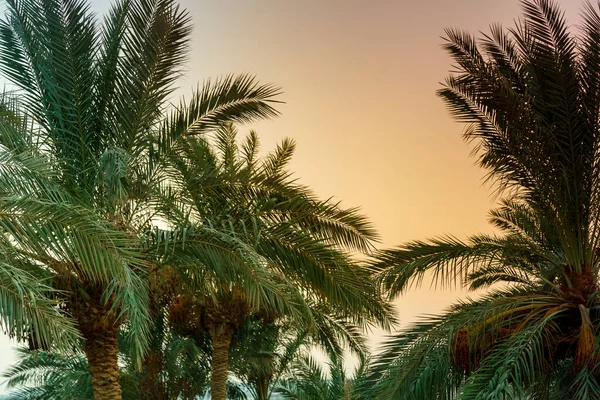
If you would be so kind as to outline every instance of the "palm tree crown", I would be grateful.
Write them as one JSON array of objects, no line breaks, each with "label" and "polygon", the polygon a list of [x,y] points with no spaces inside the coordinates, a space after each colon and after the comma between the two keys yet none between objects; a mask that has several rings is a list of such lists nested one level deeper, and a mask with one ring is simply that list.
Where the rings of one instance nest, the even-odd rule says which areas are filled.
[{"label": "palm tree crown", "polygon": [[[172,159],[175,169],[173,200],[166,209],[168,219],[188,228],[185,241],[187,250],[175,253],[185,259],[169,260],[185,267],[185,289],[171,307],[170,315],[176,326],[192,335],[207,330],[213,341],[213,398],[224,398],[227,369],[227,352],[234,334],[249,316],[257,317],[268,325],[282,319],[304,326],[318,336],[320,332],[339,348],[344,341],[354,345],[360,342],[357,325],[389,324],[389,306],[381,299],[368,271],[356,265],[347,250],[368,250],[375,233],[366,220],[353,209],[346,210],[331,202],[318,200],[309,189],[297,183],[286,168],[295,147],[293,141],[285,140],[271,153],[258,158],[258,137],[252,132],[238,145],[237,131],[232,124],[226,124],[215,132],[213,140],[195,137],[182,142],[176,157]],[[215,240],[235,246],[242,256],[239,260],[206,259]],[[201,267],[199,273],[191,265],[199,263]],[[224,271],[215,275],[214,270]]]},{"label": "palm tree crown", "polygon": [[[0,71],[16,88],[18,100],[17,109],[27,123],[20,124],[20,136],[7,129],[2,137],[4,155],[20,171],[13,183],[5,182],[3,213],[0,224],[7,247],[17,254],[17,262],[47,279],[66,311],[76,318],[78,330],[83,339],[97,399],[119,398],[116,335],[120,325],[138,339],[131,341],[138,361],[146,349],[150,318],[146,308],[147,292],[143,276],[150,260],[145,247],[165,178],[164,161],[183,136],[204,133],[227,120],[244,121],[277,115],[271,104],[279,90],[271,85],[260,85],[250,76],[227,77],[200,85],[189,102],[168,108],[168,98],[172,94],[188,54],[191,25],[190,15],[172,0],[117,0],[100,24],[85,0],[8,0],[6,16],[0,23]],[[37,326],[29,329],[37,338],[43,334],[45,343],[61,337],[57,332]],[[10,318],[21,318],[16,311],[9,311]],[[12,282],[28,278],[24,272]]]},{"label": "palm tree crown", "polygon": [[384,376],[371,391],[384,398],[428,399],[533,398],[597,399],[600,395],[598,362],[600,310],[598,301],[600,189],[600,85],[600,15],[597,8],[588,3],[584,7],[582,28],[575,35],[557,5],[549,0],[522,1],[524,16],[512,30],[493,25],[490,33],[478,38],[457,30],[448,30],[444,47],[454,59],[456,72],[448,79],[439,93],[456,119],[467,124],[466,139],[475,142],[479,165],[487,169],[503,200],[498,208],[490,213],[490,220],[499,231],[499,235],[479,235],[463,241],[447,236],[424,242],[413,242],[396,249],[381,252],[374,263],[383,286],[394,296],[414,282],[419,282],[429,270],[438,284],[449,284],[459,281],[471,288],[494,288],[480,299],[460,303],[441,316],[420,323],[391,340],[375,365],[372,379]]}]

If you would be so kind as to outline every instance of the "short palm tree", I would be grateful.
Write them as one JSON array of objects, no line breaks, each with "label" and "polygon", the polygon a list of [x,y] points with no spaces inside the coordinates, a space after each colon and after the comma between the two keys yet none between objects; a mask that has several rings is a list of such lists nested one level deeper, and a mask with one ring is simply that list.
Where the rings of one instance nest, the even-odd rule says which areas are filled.
[{"label": "short palm tree", "polygon": [[[206,393],[209,387],[210,369],[208,353],[206,349],[206,343],[198,344],[193,339],[181,338],[166,332],[162,335],[157,335],[158,329],[153,329],[151,342],[161,341],[163,345],[160,354],[164,360],[158,377],[160,382],[149,382],[145,371],[155,366],[144,364],[143,371],[138,369],[132,359],[126,337],[120,335],[120,381],[123,399],[128,400],[176,399],[187,400],[194,400]],[[86,356],[82,353],[63,355],[53,352],[20,348],[18,352],[19,360],[4,373],[7,385],[10,390],[9,398],[13,400],[94,400],[94,394]]]},{"label": "short palm tree", "polygon": [[270,400],[279,384],[290,379],[294,379],[296,360],[317,349],[337,360],[343,359],[348,349],[362,361],[366,360],[367,352],[362,330],[345,320],[337,318],[326,305],[310,307],[315,320],[315,327],[310,329],[292,318],[282,318],[273,322],[266,322],[257,318],[248,318],[244,324],[234,335],[230,351],[231,369],[235,377],[239,379],[256,400]]},{"label": "short palm tree", "polygon": [[13,389],[8,397],[15,400],[35,400],[39,399],[54,400],[93,400],[93,393],[90,375],[85,357],[81,354],[64,358],[57,354],[48,353],[41,351],[31,351],[22,347],[18,351],[19,361],[2,375],[7,379],[7,385],[9,389]]},{"label": "short palm tree", "polygon": [[[138,360],[145,350],[149,316],[145,306],[147,295],[143,275],[149,264],[144,238],[154,222],[154,207],[166,175],[162,162],[184,136],[203,133],[227,120],[247,121],[277,114],[269,103],[279,90],[269,85],[259,85],[251,76],[230,77],[202,84],[189,101],[169,110],[167,101],[174,89],[187,55],[191,28],[189,15],[172,0],[117,0],[100,25],[85,0],[8,0],[6,16],[0,23],[0,72],[16,87],[21,113],[31,121],[28,137],[6,143],[13,147],[6,157],[21,157],[32,168],[32,156],[37,164],[36,170],[22,170],[20,179],[3,193],[2,239],[20,264],[27,264],[22,271],[36,267],[53,289],[60,289],[65,311],[73,316],[83,340],[96,400],[121,398],[117,360],[117,332],[120,326],[138,339],[132,341]],[[37,326],[27,328],[39,337]],[[19,279],[28,278],[25,271]]]},{"label": "short palm tree", "polygon": [[289,400],[357,400],[361,398],[354,389],[355,382],[361,379],[366,367],[364,360],[359,365],[354,377],[352,379],[345,370],[344,364],[340,358],[333,358],[328,364],[318,361],[310,355],[305,353],[298,356],[293,362],[288,374],[274,387],[274,393],[276,393],[284,399]]},{"label": "short palm tree", "polygon": [[[310,303],[327,303],[334,317],[363,326],[376,323],[389,324],[389,307],[382,300],[371,280],[369,272],[354,263],[346,250],[369,250],[375,233],[366,220],[353,209],[345,210],[330,202],[318,200],[307,188],[297,184],[286,168],[294,149],[294,142],[286,140],[273,152],[262,158],[258,158],[258,138],[253,132],[238,145],[237,131],[232,124],[226,124],[217,130],[213,141],[195,137],[181,142],[177,156],[172,159],[176,175],[173,198],[165,212],[166,218],[180,226],[190,225],[192,231],[209,230],[223,232],[225,245],[234,245],[243,260],[255,260],[253,264],[232,260],[228,263],[203,262],[203,270],[187,269],[184,290],[171,307],[170,313],[173,324],[191,334],[207,331],[212,339],[212,399],[224,399],[228,368],[228,353],[232,337],[248,317],[255,316],[268,323],[284,317],[296,319],[311,327],[316,325]],[[194,245],[186,245],[190,252],[186,257],[193,263],[199,253]],[[178,259],[176,263],[187,266],[186,260]]]},{"label": "short palm tree", "polygon": [[489,217],[499,233],[495,235],[477,235],[464,242],[450,236],[415,242],[379,254],[375,263],[382,285],[393,297],[430,273],[436,283],[451,284],[459,281],[473,289],[494,287],[481,298],[457,304],[445,314],[425,320],[392,339],[374,365],[371,378],[365,386],[367,393],[382,399],[500,399],[504,398],[553,399],[559,398],[580,399],[600,398],[600,310],[598,278],[600,267],[600,96],[600,15],[596,6],[585,3],[581,29],[575,34],[568,26],[558,6],[550,0],[523,1],[524,18],[508,32],[497,25],[481,38],[449,29],[445,46],[454,59],[456,70],[439,93],[457,120],[468,124],[466,138],[475,142],[480,165],[487,169],[504,200]]}]

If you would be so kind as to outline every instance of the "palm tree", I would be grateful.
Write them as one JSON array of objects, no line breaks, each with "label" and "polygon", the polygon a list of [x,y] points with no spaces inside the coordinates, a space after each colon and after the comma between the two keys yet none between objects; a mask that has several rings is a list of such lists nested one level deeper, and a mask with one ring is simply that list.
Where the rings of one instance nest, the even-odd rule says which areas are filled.
[{"label": "palm tree", "polygon": [[[336,321],[325,315],[320,315],[319,307],[315,307],[314,313],[318,315],[316,332],[312,332],[290,318],[272,323],[265,323],[257,318],[248,318],[232,339],[230,357],[234,379],[227,381],[227,399],[245,399],[248,391],[254,399],[270,399],[273,393],[302,386],[323,384],[335,386],[336,382],[320,381],[297,383],[295,375],[309,364],[300,364],[298,360],[306,361],[309,353],[316,345],[334,360],[341,360],[344,355],[344,344],[349,344],[362,361],[366,360],[366,351],[362,336],[355,326],[354,331],[341,321]],[[155,318],[151,332],[150,349],[142,371],[137,369],[130,353],[129,336],[119,335],[120,381],[124,399],[129,400],[191,400],[205,397],[210,387],[210,337],[206,334],[199,338],[180,337],[170,329],[164,318]],[[55,399],[93,399],[92,381],[85,356],[81,352],[67,356],[45,351],[19,348],[19,361],[3,374],[11,391],[9,397],[14,400]],[[342,365],[337,363],[333,372],[344,374]],[[350,387],[342,379],[342,392]],[[311,371],[311,377],[321,376]],[[308,375],[304,374],[298,374],[299,379]]]},{"label": "palm tree", "polygon": [[[138,339],[132,341],[135,359],[142,360],[150,318],[145,306],[147,295],[143,275],[150,264],[143,239],[154,223],[154,207],[166,176],[163,161],[185,135],[201,134],[227,120],[245,121],[276,115],[270,103],[280,90],[269,85],[260,85],[250,76],[228,77],[199,86],[190,101],[168,111],[167,102],[181,73],[189,45],[190,16],[172,0],[117,0],[100,25],[85,0],[8,0],[6,16],[0,24],[0,72],[17,88],[21,113],[31,120],[29,136],[10,143],[8,157],[19,157],[38,164],[35,170],[24,169],[18,185],[7,186],[2,207],[5,211],[0,223],[8,249],[19,255],[19,262],[35,266],[47,275],[51,286],[65,294],[61,299],[66,311],[75,317],[89,366],[96,400],[121,398],[117,360],[117,332],[120,326]],[[29,329],[39,337],[35,327]]]},{"label": "palm tree", "polygon": [[[4,333],[18,340],[29,340],[32,344],[46,346],[52,341],[58,348],[69,349],[78,338],[78,333],[73,323],[60,310],[58,302],[52,298],[57,293],[48,282],[49,275],[40,269],[37,262],[21,251],[15,248],[10,231],[19,231],[26,235],[34,235],[41,249],[48,232],[46,228],[53,225],[55,229],[62,229],[64,222],[70,219],[79,220],[79,226],[72,230],[73,235],[83,241],[89,236],[83,231],[76,232],[79,228],[88,229],[90,233],[97,234],[100,242],[106,233],[105,228],[96,223],[94,216],[87,215],[77,208],[69,209],[61,208],[47,209],[47,203],[40,202],[32,196],[26,202],[17,203],[14,194],[35,193],[51,193],[57,197],[64,195],[48,179],[55,174],[48,167],[45,159],[35,152],[30,151],[31,138],[27,119],[20,112],[18,102],[12,94],[4,92],[0,97],[0,217],[3,228],[0,238],[0,314]],[[38,232],[27,230],[26,226],[34,220],[38,223]],[[26,207],[28,212],[24,218],[19,207]],[[105,248],[108,253],[114,254],[110,244]]]},{"label": "palm tree", "polygon": [[341,400],[360,399],[354,389],[355,382],[360,380],[366,369],[366,365],[363,361],[359,365],[354,378],[350,379],[347,375],[342,359],[338,358],[334,358],[325,366],[320,362],[311,356],[305,353],[295,359],[287,379],[282,379],[276,386],[273,392],[280,395],[283,399],[294,400]]},{"label": "palm tree", "polygon": [[304,356],[315,349],[319,349],[333,359],[342,360],[348,347],[362,361],[366,360],[367,350],[361,330],[342,319],[337,318],[326,305],[310,307],[315,319],[315,328],[311,330],[291,318],[281,318],[274,322],[266,322],[257,318],[248,318],[242,327],[235,333],[230,350],[231,370],[251,394],[254,400],[269,400],[280,383],[294,378],[293,373],[297,359]]},{"label": "palm tree", "polygon": [[[310,303],[327,303],[336,318],[364,326],[375,323],[389,324],[389,308],[381,299],[367,270],[357,267],[346,250],[368,251],[375,233],[366,220],[353,209],[346,210],[331,202],[318,200],[307,188],[295,183],[286,167],[294,149],[294,142],[285,139],[274,152],[261,159],[257,157],[259,144],[256,134],[252,132],[241,144],[237,144],[237,132],[232,124],[226,124],[216,131],[214,142],[195,137],[180,143],[177,155],[171,159],[177,173],[172,198],[165,210],[166,218],[193,231],[222,231],[222,246],[234,246],[243,260],[256,260],[251,263],[232,260],[228,263],[204,261],[198,259],[207,251],[187,243],[188,253],[177,252],[179,258],[169,261],[186,266],[184,290],[173,303],[169,312],[176,329],[182,334],[197,335],[206,330],[212,339],[212,399],[224,399],[228,371],[229,349],[234,334],[251,315],[269,323],[285,316],[315,327],[315,318]],[[198,271],[187,266],[200,262],[203,268]]]},{"label": "palm tree", "polygon": [[34,399],[59,400],[93,400],[93,392],[90,375],[85,357],[81,354],[65,357],[55,354],[42,351],[31,351],[25,348],[18,349],[19,361],[2,375],[7,379],[7,385],[9,389],[17,389],[10,393],[9,398],[16,400]]},{"label": "palm tree", "polygon": [[[150,358],[145,358],[143,370],[138,369],[130,351],[129,336],[119,335],[120,382],[124,400],[192,400],[204,398],[210,387],[210,342],[206,336],[200,343],[193,338],[184,338],[178,336],[168,329],[164,319],[157,318],[151,331]],[[81,352],[67,355],[40,350],[31,350],[27,348],[18,348],[19,361],[3,374],[10,392],[9,398],[13,400],[70,400],[94,399],[91,375],[85,355]],[[243,398],[241,387],[233,382],[228,382],[228,398]],[[155,368],[159,369],[158,373],[153,373]],[[160,357],[161,363],[154,362]],[[155,378],[158,382],[150,381]]]},{"label": "palm tree", "polygon": [[375,397],[389,399],[561,398],[578,399],[600,398],[600,304],[598,299],[600,190],[600,97],[600,15],[597,8],[585,2],[582,27],[576,35],[568,26],[558,6],[550,0],[523,1],[524,17],[508,32],[497,25],[479,39],[463,32],[448,29],[445,47],[455,61],[456,70],[439,93],[456,119],[469,125],[464,137],[477,143],[478,163],[489,171],[489,179],[495,182],[503,202],[489,215],[498,235],[478,235],[464,241],[449,236],[409,243],[398,248],[381,252],[374,263],[383,287],[394,297],[429,273],[437,284],[462,283],[472,289],[492,288],[480,299],[461,302],[440,316],[429,318],[393,338],[375,363],[366,391]]}]

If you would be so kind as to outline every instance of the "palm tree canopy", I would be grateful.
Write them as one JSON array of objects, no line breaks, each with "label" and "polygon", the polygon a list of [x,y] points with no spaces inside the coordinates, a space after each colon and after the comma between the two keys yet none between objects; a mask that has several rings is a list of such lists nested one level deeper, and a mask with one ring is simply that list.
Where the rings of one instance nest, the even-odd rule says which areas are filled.
[{"label": "palm tree canopy", "polygon": [[[172,158],[173,184],[164,203],[164,218],[182,229],[182,234],[165,240],[165,249],[179,245],[180,250],[164,256],[163,263],[170,267],[175,264],[183,276],[181,289],[169,306],[169,316],[175,330],[184,335],[193,337],[209,332],[213,345],[212,392],[214,398],[224,398],[230,347],[235,334],[249,318],[257,318],[269,326],[277,321],[287,321],[309,330],[311,335],[327,345],[338,348],[347,343],[360,352],[364,349],[358,328],[377,324],[390,325],[389,308],[372,281],[370,272],[356,263],[348,250],[368,252],[376,235],[367,221],[355,209],[345,210],[332,202],[318,200],[309,189],[297,183],[286,167],[294,150],[294,142],[286,139],[272,152],[263,157],[258,156],[259,140],[253,132],[239,143],[234,124],[228,123],[220,127],[212,137],[189,137],[180,142],[177,153]],[[238,258],[222,259],[215,255],[215,248],[233,247]],[[266,374],[260,374],[260,398],[266,398],[270,379]]]},{"label": "palm tree canopy", "polygon": [[[9,246],[26,261],[52,272],[52,285],[76,295],[75,302],[100,288],[103,299],[111,299],[110,308],[120,317],[126,317],[129,331],[139,336],[137,354],[142,355],[150,317],[145,309],[146,289],[140,274],[147,266],[144,237],[156,213],[154,209],[165,175],[164,161],[183,136],[205,133],[226,120],[245,121],[277,115],[272,103],[281,90],[271,85],[262,85],[249,75],[229,76],[200,84],[189,101],[170,108],[168,101],[176,86],[188,54],[191,23],[190,15],[172,0],[117,0],[100,23],[86,0],[8,0],[5,16],[0,23],[0,72],[15,86],[20,123],[2,129],[4,167],[2,213],[0,224]],[[14,320],[20,318],[8,297],[1,306],[12,309],[5,315]],[[60,339],[59,333],[36,327],[36,334]],[[28,278],[21,273],[14,282]],[[23,296],[31,297],[29,293],[19,289]],[[7,175],[11,168],[20,173]]]},{"label": "palm tree canopy", "polygon": [[[276,315],[306,314],[309,310],[302,297],[307,296],[327,302],[341,314],[358,316],[360,323],[389,323],[388,309],[371,283],[369,272],[357,266],[347,250],[369,251],[376,236],[369,223],[354,209],[342,209],[338,204],[317,199],[309,189],[297,183],[286,168],[294,149],[294,142],[285,139],[275,151],[262,158],[258,157],[258,138],[253,132],[238,145],[237,130],[229,123],[217,130],[212,141],[205,137],[187,138],[172,161],[178,176],[165,211],[169,220],[179,221],[178,226],[189,225],[185,241],[191,256],[190,262],[203,259],[202,270],[225,269],[219,275],[227,278],[218,284],[243,290],[250,307],[256,310],[272,307]],[[214,233],[213,238],[225,233],[230,244],[235,244],[245,259],[227,263],[206,259],[207,252],[193,245],[198,237],[208,231]],[[287,301],[297,305],[287,310],[278,307],[285,306]],[[203,275],[197,282],[205,285],[207,275]],[[213,288],[204,288],[209,297]],[[203,248],[209,243],[205,240],[199,243]],[[177,252],[178,257],[186,257],[185,252]],[[179,259],[179,264],[186,265],[185,260]],[[256,259],[253,265],[247,262]]]},{"label": "palm tree canopy", "polygon": [[458,30],[447,30],[444,47],[454,59],[454,72],[438,93],[457,120],[468,125],[464,138],[475,143],[479,162],[503,199],[498,208],[490,213],[490,220],[499,234],[474,236],[465,241],[449,236],[415,242],[380,252],[372,263],[381,284],[392,297],[421,281],[430,272],[436,285],[449,285],[459,282],[472,289],[494,287],[480,299],[457,304],[442,315],[430,317],[391,339],[375,363],[364,390],[381,398],[415,399],[550,398],[586,399],[600,397],[597,365],[599,345],[598,260],[599,203],[600,73],[600,14],[597,6],[585,2],[581,28],[574,34],[556,3],[548,0],[522,1],[523,17],[508,31],[497,25],[479,38]]}]

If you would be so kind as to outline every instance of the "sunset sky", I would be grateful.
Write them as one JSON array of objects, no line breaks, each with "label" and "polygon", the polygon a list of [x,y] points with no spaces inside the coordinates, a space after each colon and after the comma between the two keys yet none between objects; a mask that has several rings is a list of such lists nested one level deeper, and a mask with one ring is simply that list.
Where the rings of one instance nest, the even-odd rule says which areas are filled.
[{"label": "sunset sky", "polygon": [[[182,83],[183,95],[201,79],[232,72],[247,72],[257,75],[261,81],[275,83],[284,89],[281,118],[253,125],[263,140],[263,149],[270,149],[285,136],[293,137],[299,145],[292,166],[303,183],[310,185],[322,197],[334,196],[348,206],[360,206],[382,235],[382,247],[398,245],[404,242],[449,233],[459,237],[491,231],[486,216],[494,201],[490,187],[482,182],[484,173],[470,156],[471,147],[462,140],[463,127],[451,119],[435,93],[450,70],[450,60],[441,47],[444,28],[455,27],[473,32],[486,31],[490,24],[500,22],[509,27],[520,13],[519,0],[296,0],[221,0],[203,1],[185,0],[180,3],[191,11],[195,24],[189,72]],[[418,315],[439,312],[465,293],[458,290],[433,290],[426,284],[421,289],[413,290],[396,301],[402,327],[414,320]],[[578,23],[581,0],[562,0],[563,7],[571,24]],[[374,344],[382,340],[378,333],[370,340]]]},{"label": "sunset sky", "polygon": [[[253,125],[263,140],[263,149],[270,149],[285,136],[293,137],[299,145],[292,166],[303,183],[310,185],[323,197],[334,196],[348,206],[360,206],[382,235],[382,248],[447,233],[463,238],[467,235],[491,231],[486,218],[493,201],[491,189],[481,181],[484,173],[470,156],[471,147],[462,140],[463,127],[451,119],[435,93],[450,69],[450,60],[441,47],[445,27],[457,27],[473,32],[486,31],[491,23],[500,22],[509,27],[520,12],[519,0],[419,0],[306,0],[300,1],[256,0],[219,0],[205,1],[183,0],[181,4],[192,12],[195,26],[189,72],[182,84],[182,95],[202,79],[228,73],[248,72],[257,75],[261,81],[275,83],[284,89],[281,118]],[[421,289],[412,291],[397,301],[402,325],[409,323],[419,314],[439,312],[461,294],[455,290],[432,290],[426,285]],[[577,23],[581,1],[562,0],[570,23]]]},{"label": "sunset sky", "polygon": [[[485,217],[493,202],[490,187],[482,184],[484,173],[470,156],[471,147],[462,140],[463,127],[451,119],[435,93],[450,68],[450,58],[440,49],[444,27],[457,27],[477,32],[498,21],[509,27],[521,11],[517,0],[182,0],[180,4],[191,12],[195,26],[187,74],[177,95],[189,95],[191,88],[204,79],[230,73],[249,73],[257,75],[262,82],[276,83],[284,89],[279,119],[253,124],[263,142],[263,149],[268,150],[284,137],[293,137],[299,146],[291,166],[303,184],[309,185],[322,197],[333,196],[347,206],[360,206],[382,235],[381,247],[390,247],[408,241],[449,233],[461,237],[491,230]],[[414,320],[418,314],[439,312],[461,293],[457,291],[433,290],[426,285],[397,300],[402,326]],[[581,0],[561,0],[570,23],[577,23]],[[93,0],[93,6],[100,14],[108,9],[109,0]],[[13,361],[10,356],[0,358],[0,367]],[[10,346],[3,342],[0,350]]]}]

